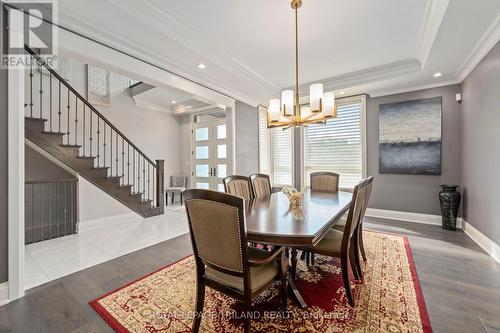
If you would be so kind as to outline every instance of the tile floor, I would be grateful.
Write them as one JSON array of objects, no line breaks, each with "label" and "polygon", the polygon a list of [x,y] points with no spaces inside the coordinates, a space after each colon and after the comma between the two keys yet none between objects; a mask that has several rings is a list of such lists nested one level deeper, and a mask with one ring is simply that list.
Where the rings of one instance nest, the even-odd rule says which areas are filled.
[{"label": "tile floor", "polygon": [[184,209],[180,204],[166,206],[165,214],[147,219],[138,218],[137,220],[102,228],[37,243],[27,245],[25,253],[25,286],[26,290],[78,271],[170,239],[189,232]]}]

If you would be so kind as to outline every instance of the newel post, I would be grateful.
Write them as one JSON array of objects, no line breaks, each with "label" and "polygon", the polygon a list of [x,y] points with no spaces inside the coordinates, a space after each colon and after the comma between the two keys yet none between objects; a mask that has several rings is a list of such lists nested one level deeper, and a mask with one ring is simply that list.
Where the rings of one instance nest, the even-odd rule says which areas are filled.
[{"label": "newel post", "polygon": [[160,213],[162,214],[164,213],[165,201],[164,203],[165,198],[164,193],[164,160],[156,160],[156,164],[157,168],[156,171],[157,181],[156,196],[156,200],[157,204],[160,209]]}]

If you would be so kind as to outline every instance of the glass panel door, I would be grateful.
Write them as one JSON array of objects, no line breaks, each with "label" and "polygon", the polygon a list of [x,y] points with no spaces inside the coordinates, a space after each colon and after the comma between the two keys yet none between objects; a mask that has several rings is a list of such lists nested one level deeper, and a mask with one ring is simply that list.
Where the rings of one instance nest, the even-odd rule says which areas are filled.
[{"label": "glass panel door", "polygon": [[202,189],[209,189],[224,192],[224,187],[222,181],[228,174],[228,153],[227,146],[226,123],[225,119],[194,124],[193,133],[193,148],[192,152],[193,156],[192,187]]}]

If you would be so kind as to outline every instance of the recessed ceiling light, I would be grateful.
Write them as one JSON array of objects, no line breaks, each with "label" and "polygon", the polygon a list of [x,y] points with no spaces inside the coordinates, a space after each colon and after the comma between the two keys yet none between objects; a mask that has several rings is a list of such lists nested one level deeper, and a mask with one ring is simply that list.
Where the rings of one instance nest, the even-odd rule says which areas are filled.
[{"label": "recessed ceiling light", "polygon": [[442,75],[442,73],[441,72],[437,72],[432,76],[436,78],[443,76]]},{"label": "recessed ceiling light", "polygon": [[172,104],[176,104],[176,101],[174,100],[171,101]]},{"label": "recessed ceiling light", "polygon": [[199,63],[198,66],[199,69],[205,69],[206,68],[205,64],[201,63]]},{"label": "recessed ceiling light", "polygon": [[188,109],[190,109],[192,107],[189,105],[185,107]]},{"label": "recessed ceiling light", "polygon": [[340,95],[344,95],[346,93],[344,91],[340,91],[339,93]]}]

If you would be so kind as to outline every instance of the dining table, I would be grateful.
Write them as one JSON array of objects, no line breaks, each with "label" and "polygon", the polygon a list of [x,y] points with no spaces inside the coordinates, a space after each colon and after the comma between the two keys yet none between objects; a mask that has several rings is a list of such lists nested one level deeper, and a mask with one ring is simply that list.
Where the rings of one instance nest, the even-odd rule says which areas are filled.
[{"label": "dining table", "polygon": [[297,266],[297,258],[298,250],[312,247],[317,244],[342,217],[349,209],[353,193],[345,191],[332,192],[307,189],[304,193],[301,205],[292,207],[288,198],[284,193],[280,192],[246,201],[245,206],[245,211],[247,238],[248,242],[284,247],[290,250],[290,273],[288,277],[289,287],[295,299],[302,308],[306,309],[307,305],[296,286],[295,281]]}]

